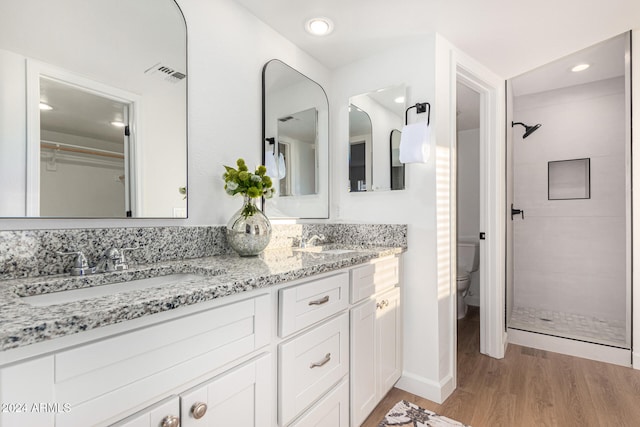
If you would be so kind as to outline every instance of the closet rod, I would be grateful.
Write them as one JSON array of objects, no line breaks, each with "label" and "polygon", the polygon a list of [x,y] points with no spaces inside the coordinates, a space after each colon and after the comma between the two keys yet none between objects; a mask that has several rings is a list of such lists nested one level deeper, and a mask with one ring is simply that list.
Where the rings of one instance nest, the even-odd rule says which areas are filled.
[{"label": "closet rod", "polygon": [[68,144],[42,140],[41,143],[41,148],[64,151],[85,154],[94,155],[112,158],[120,159],[124,159],[124,155],[120,153],[97,149],[89,149],[85,147]]}]

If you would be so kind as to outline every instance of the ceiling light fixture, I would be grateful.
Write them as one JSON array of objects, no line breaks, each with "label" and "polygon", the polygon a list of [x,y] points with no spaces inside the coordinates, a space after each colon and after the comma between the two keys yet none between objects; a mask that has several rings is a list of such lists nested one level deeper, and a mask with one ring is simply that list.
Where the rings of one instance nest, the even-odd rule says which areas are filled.
[{"label": "ceiling light fixture", "polygon": [[119,128],[125,127],[125,123],[121,122],[122,121],[114,121],[110,122],[110,124],[116,127],[120,127]]},{"label": "ceiling light fixture", "polygon": [[573,72],[578,72],[583,71],[589,68],[590,66],[590,64],[585,63],[574,66],[571,70]]},{"label": "ceiling light fixture", "polygon": [[330,34],[333,30],[334,27],[332,22],[330,19],[323,17],[318,17],[307,20],[305,27],[306,31],[313,35],[320,36],[324,36]]},{"label": "ceiling light fixture", "polygon": [[42,111],[48,111],[53,110],[53,107],[43,102],[40,102],[39,105],[39,109]]}]

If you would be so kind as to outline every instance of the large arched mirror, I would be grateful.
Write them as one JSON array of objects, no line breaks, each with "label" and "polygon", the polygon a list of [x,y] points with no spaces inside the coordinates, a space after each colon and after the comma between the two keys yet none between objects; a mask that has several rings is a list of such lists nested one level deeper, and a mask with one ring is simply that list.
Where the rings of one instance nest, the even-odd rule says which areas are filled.
[{"label": "large arched mirror", "polygon": [[0,5],[0,217],[74,217],[79,218],[186,217],[187,166],[186,103],[187,84],[186,55],[186,25],[181,12],[174,0],[19,0]]},{"label": "large arched mirror", "polygon": [[329,131],[328,126],[329,114],[326,94],[320,85],[279,60],[270,60],[263,69],[263,160],[267,168],[267,173],[272,177],[276,191],[274,197],[266,202],[265,211],[270,218],[328,218],[329,212],[328,172],[329,144],[328,139]]}]

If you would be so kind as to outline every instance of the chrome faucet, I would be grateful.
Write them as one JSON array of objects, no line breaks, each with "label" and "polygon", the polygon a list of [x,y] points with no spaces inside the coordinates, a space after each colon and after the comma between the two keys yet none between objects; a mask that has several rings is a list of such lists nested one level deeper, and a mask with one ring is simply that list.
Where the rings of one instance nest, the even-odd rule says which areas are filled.
[{"label": "chrome faucet", "polygon": [[303,248],[311,246],[313,246],[314,241],[318,240],[322,241],[326,240],[326,237],[322,234],[318,235],[314,235],[305,241],[304,239],[301,239],[300,243],[300,247]]},{"label": "chrome faucet", "polygon": [[107,272],[120,271],[127,270],[129,267],[124,255],[126,250],[136,250],[140,247],[131,247],[129,248],[124,248],[120,249],[112,248],[107,249],[100,258],[97,267],[97,272]]},{"label": "chrome faucet", "polygon": [[82,251],[56,252],[61,255],[75,255],[74,264],[70,271],[71,276],[81,276],[107,272],[127,270],[129,266],[126,261],[124,254],[126,250],[133,250],[140,249],[137,247],[130,248],[123,248],[119,250],[115,248],[110,248],[104,251],[95,266],[90,266],[86,257]]},{"label": "chrome faucet", "polygon": [[95,274],[96,272],[96,267],[90,267],[88,261],[86,257],[82,251],[60,252],[58,250],[57,254],[62,255],[75,255],[74,263],[72,269],[71,267],[70,274],[73,276],[81,276]]}]

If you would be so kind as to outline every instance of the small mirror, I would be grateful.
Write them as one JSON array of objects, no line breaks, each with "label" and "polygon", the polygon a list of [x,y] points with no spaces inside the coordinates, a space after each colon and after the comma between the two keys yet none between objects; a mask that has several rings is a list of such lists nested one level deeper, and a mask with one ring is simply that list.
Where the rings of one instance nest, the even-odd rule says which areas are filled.
[{"label": "small mirror", "polygon": [[590,158],[578,159],[548,162],[548,200],[586,199],[590,199]]},{"label": "small mirror", "polygon": [[399,152],[400,130],[404,124],[406,87],[402,85],[383,89],[350,98],[349,117],[349,188],[351,192],[361,192],[395,190],[404,189],[404,165],[399,162]]},{"label": "small mirror", "polygon": [[328,218],[329,210],[328,185],[328,101],[325,93],[321,86],[279,60],[272,60],[265,65],[263,71],[263,160],[269,176],[273,179],[276,192],[273,198],[268,200],[264,207],[265,213],[271,218]]}]

